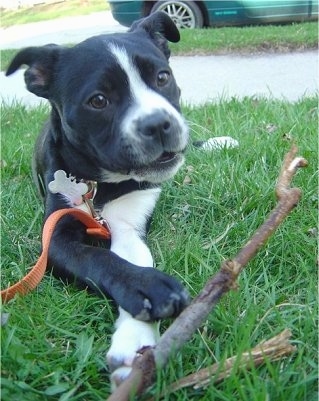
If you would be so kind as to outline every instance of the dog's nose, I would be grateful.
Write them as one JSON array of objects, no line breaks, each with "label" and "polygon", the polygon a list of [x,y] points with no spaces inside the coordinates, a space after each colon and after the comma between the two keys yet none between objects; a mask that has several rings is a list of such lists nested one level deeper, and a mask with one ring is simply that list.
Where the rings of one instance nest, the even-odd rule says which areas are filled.
[{"label": "dog's nose", "polygon": [[162,112],[157,112],[140,118],[137,124],[137,129],[140,134],[147,137],[160,137],[170,134],[172,125],[170,118],[166,113]]}]

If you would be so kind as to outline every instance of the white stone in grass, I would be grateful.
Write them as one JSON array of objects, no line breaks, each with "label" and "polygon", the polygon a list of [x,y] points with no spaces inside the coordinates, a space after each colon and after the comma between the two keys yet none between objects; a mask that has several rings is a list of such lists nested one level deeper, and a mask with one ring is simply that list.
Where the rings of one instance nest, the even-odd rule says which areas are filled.
[{"label": "white stone in grass", "polygon": [[229,136],[223,136],[219,137],[210,138],[206,141],[204,141],[200,146],[201,149],[208,151],[222,149],[230,149],[239,147],[239,142],[235,139]]}]

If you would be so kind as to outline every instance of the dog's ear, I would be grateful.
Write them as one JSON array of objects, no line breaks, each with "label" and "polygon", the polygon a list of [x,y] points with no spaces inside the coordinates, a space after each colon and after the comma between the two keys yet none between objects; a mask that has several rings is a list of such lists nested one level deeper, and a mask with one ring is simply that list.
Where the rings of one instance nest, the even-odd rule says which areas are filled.
[{"label": "dog's ear", "polygon": [[134,22],[130,28],[129,32],[133,32],[142,29],[147,32],[155,43],[163,52],[168,59],[170,55],[170,51],[168,47],[167,42],[168,41],[176,43],[180,40],[180,35],[178,30],[175,24],[169,16],[165,13],[161,11],[153,13],[147,17]]},{"label": "dog's ear", "polygon": [[10,75],[19,69],[21,65],[26,65],[29,67],[25,73],[25,80],[28,90],[40,97],[49,98],[49,91],[56,62],[58,58],[60,46],[54,45],[47,45],[40,47],[29,47],[18,52],[11,62],[6,72],[6,76]]}]

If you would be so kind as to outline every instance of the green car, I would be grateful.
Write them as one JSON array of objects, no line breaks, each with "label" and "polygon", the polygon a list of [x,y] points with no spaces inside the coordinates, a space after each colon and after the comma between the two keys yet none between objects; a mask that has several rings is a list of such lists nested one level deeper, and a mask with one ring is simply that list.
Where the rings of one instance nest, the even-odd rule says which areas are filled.
[{"label": "green car", "polygon": [[306,21],[318,19],[318,0],[311,1],[309,0],[294,0],[290,1],[284,0],[268,0],[216,1],[135,1],[109,0],[109,2],[114,19],[123,25],[130,26],[133,21],[146,16],[156,11],[161,10],[167,13],[173,20],[179,28],[197,28],[219,26],[243,25],[252,24],[275,23],[282,23],[296,21]]}]

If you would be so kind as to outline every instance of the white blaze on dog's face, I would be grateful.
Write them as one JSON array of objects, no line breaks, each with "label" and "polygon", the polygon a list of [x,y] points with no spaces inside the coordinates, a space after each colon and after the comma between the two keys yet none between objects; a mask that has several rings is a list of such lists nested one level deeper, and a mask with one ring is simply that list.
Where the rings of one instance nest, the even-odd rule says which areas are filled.
[{"label": "white blaze on dog's face", "polygon": [[[184,157],[183,153],[188,143],[188,128],[182,116],[163,94],[159,93],[146,83],[147,76],[143,76],[143,72],[137,65],[134,59],[127,53],[125,49],[114,44],[109,44],[108,48],[114,56],[119,67],[125,74],[127,78],[127,89],[130,100],[130,106],[124,115],[120,125],[120,134],[125,145],[130,147],[130,152],[133,158],[137,159],[139,165],[134,167],[126,174],[103,172],[105,181],[115,181],[119,182],[131,178],[137,181],[146,181],[154,183],[160,183],[173,177],[184,162]],[[176,85],[173,75],[167,63],[162,60],[162,66],[156,66],[159,85],[163,86]],[[146,147],[151,148],[151,152],[145,151]],[[145,69],[155,67],[148,65]]]},{"label": "white blaze on dog's face", "polygon": [[75,176],[100,182],[115,183],[132,180],[158,184],[172,177],[181,165],[184,159],[183,153],[188,142],[188,130],[179,108],[180,92],[168,63],[170,54],[168,42],[178,42],[180,37],[175,24],[164,12],[158,12],[134,23],[129,32],[94,36],[72,47],[63,47],[55,45],[27,48],[17,54],[8,69],[7,75],[13,74],[23,63],[28,66],[24,76],[29,91],[50,101],[52,107],[54,126],[62,131],[63,135],[59,137],[55,134],[54,141],[59,141],[59,149],[64,171],[71,172]]}]

